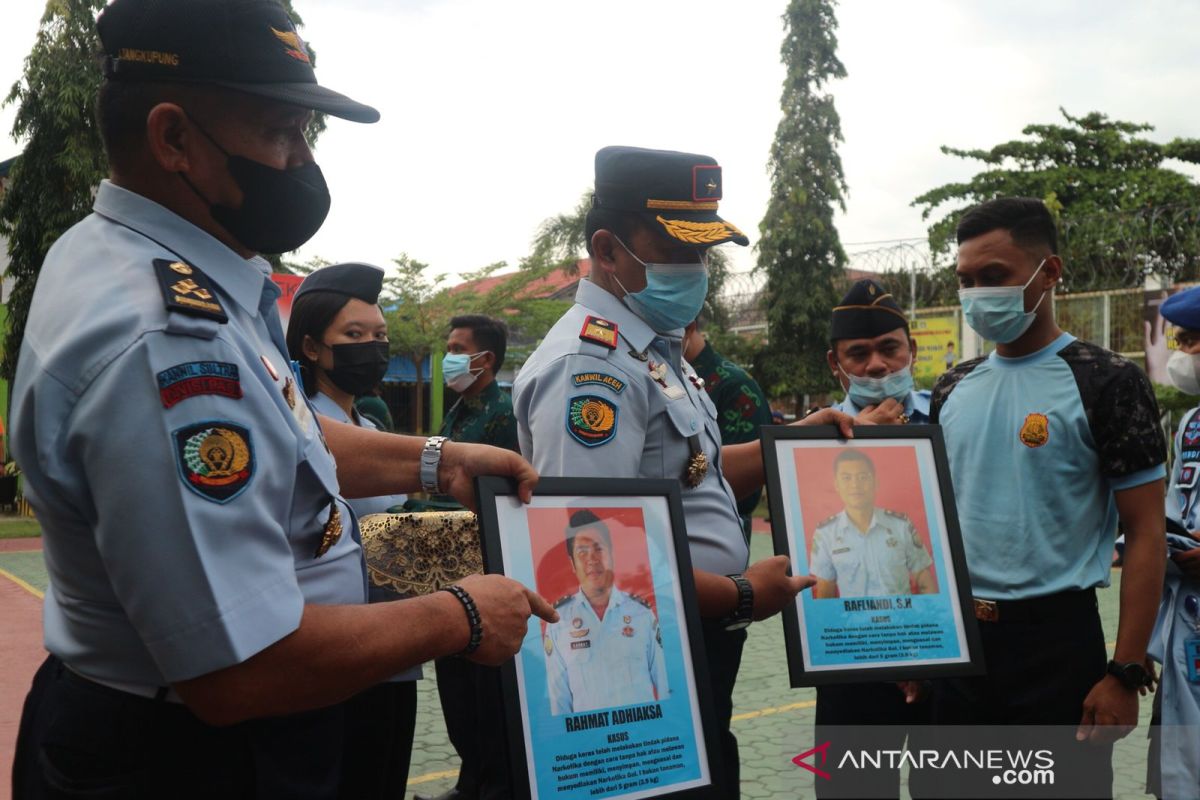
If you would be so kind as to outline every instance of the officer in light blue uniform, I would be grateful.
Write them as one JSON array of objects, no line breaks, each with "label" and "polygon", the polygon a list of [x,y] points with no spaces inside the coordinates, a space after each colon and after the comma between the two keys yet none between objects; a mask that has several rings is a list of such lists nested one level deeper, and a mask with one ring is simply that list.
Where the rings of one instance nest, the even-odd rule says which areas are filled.
[{"label": "officer in light blue uniform", "polygon": [[826,355],[832,375],[847,394],[836,408],[855,417],[867,410],[871,421],[880,424],[928,423],[930,392],[914,390],[912,370],[917,350],[916,341],[911,336],[908,320],[891,294],[875,281],[864,278],[854,284],[831,314],[831,348]]},{"label": "officer in light blue uniform", "polygon": [[573,511],[566,532],[567,555],[581,590],[558,600],[555,605],[561,620],[547,626],[544,637],[548,688],[552,713],[558,715],[631,704],[650,703],[666,697],[668,690],[665,660],[657,620],[647,601],[614,587],[614,561],[610,531],[591,509]]},{"label": "officer in light blue uniform", "polygon": [[[1168,557],[1163,596],[1148,649],[1149,656],[1162,665],[1162,674],[1155,700],[1148,765],[1148,790],[1160,797],[1200,797],[1200,583],[1200,544],[1194,532],[1200,530],[1200,410],[1199,406],[1184,413],[1175,436],[1175,458],[1167,489],[1165,514],[1167,522]],[[1175,337],[1178,346],[1167,362],[1168,379],[1182,392],[1200,396],[1200,291],[1194,288],[1177,293],[1166,300],[1159,310],[1164,318],[1177,326]]]},{"label": "officer in light blue uniform", "polygon": [[873,597],[911,594],[911,576],[928,569],[933,563],[910,519],[902,513],[876,508],[869,529],[864,534],[849,518],[845,510],[818,525],[814,534],[811,572],[821,580],[836,582],[841,597]]},{"label": "officer in light blue uniform", "polygon": [[[756,474],[761,487],[761,451],[736,444],[723,451],[716,410],[698,376],[682,356],[683,328],[700,313],[707,290],[706,252],[709,247],[730,241],[747,245],[747,236],[716,214],[722,191],[721,167],[709,156],[629,147],[605,147],[596,154],[593,203],[584,230],[593,264],[590,278],[579,283],[574,305],[551,329],[515,379],[513,396],[521,451],[543,475],[676,479],[682,482],[682,500],[693,568],[731,578],[737,589],[737,603],[726,616],[702,621],[722,745],[725,779],[720,796],[738,796],[737,742],[729,729],[733,687],[758,593],[747,576],[748,548],[727,474]],[[749,577],[773,583],[772,597],[793,597],[801,581],[764,567]],[[830,413],[816,419],[844,423],[843,415]]]},{"label": "officer in light blue uniform", "polygon": [[[330,208],[330,195],[304,137],[313,110],[365,123],[378,120],[378,112],[318,84],[304,43],[281,4],[248,0],[112,0],[96,22],[106,56],[96,115],[113,176],[97,188],[92,213],[62,234],[48,251],[34,290],[12,392],[11,447],[25,475],[25,493],[40,519],[49,582],[43,607],[47,658],[34,677],[21,720],[13,766],[15,797],[247,797],[332,798],[339,795],[344,698],[383,675],[456,650],[490,660],[511,654],[525,626],[505,622],[542,603],[502,576],[476,576],[463,584],[504,587],[508,616],[460,592],[366,609],[366,578],[353,512],[339,496],[339,473],[316,416],[291,371],[269,263],[255,254],[293,251],[317,232]],[[439,485],[439,464],[462,495],[461,476],[480,468],[532,475],[505,452],[462,444],[447,450],[400,437],[361,433],[330,422],[350,491]],[[368,476],[370,463],[395,464],[394,474]]]}]

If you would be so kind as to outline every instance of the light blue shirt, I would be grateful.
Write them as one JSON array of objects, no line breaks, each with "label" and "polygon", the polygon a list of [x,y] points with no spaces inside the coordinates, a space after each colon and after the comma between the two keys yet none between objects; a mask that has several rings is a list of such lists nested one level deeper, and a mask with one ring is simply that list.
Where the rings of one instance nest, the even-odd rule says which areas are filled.
[{"label": "light blue shirt", "polygon": [[897,512],[875,509],[870,526],[865,533],[861,532],[844,511],[818,525],[814,533],[811,573],[822,580],[836,582],[840,597],[872,597],[911,594],[910,576],[932,566],[932,560],[909,518]]},{"label": "light blue shirt", "polygon": [[[732,490],[721,471],[721,441],[716,409],[682,355],[681,331],[658,335],[617,298],[586,279],[579,284],[575,305],[556,323],[516,377],[513,393],[521,452],[543,476],[682,479],[691,455],[688,438],[695,435],[710,465],[700,485],[680,488],[693,567],[719,574],[742,573],[748,562],[748,549]],[[596,316],[617,324],[620,337],[614,350],[579,337],[587,316]],[[595,429],[584,431],[571,415],[582,410],[598,415]],[[658,381],[651,372],[652,365],[662,367]]]},{"label": "light blue shirt", "polygon": [[662,644],[656,617],[646,603],[614,587],[602,620],[581,591],[555,604],[561,621],[547,625],[544,640],[547,663],[547,678],[552,714],[580,713],[597,709],[653,702],[666,698],[669,691]]},{"label": "light blue shirt", "polygon": [[[45,646],[74,669],[95,679],[153,686],[188,679],[242,662],[297,629],[305,603],[341,604],[365,602],[364,566],[349,508],[340,507],[344,533],[321,557],[315,557],[338,489],[335,466],[303,393],[294,384],[275,302],[278,294],[264,259],[247,260],[164,207],[106,181],[99,188],[92,214],[66,232],[50,249],[36,286],[12,394],[12,448],[25,476],[25,491],[39,518],[49,579],[44,612]],[[196,291],[221,304],[227,323],[167,309],[153,261],[183,262],[206,275],[213,292]],[[203,450],[205,431],[222,431],[236,474],[220,472],[221,450]],[[223,377],[218,390],[211,381],[187,379],[214,371]]]},{"label": "light blue shirt", "polygon": [[[1187,644],[1190,640],[1200,640],[1200,619],[1187,612],[1185,600],[1189,595],[1200,598],[1200,582],[1188,577],[1168,558],[1161,604],[1148,647],[1148,654],[1162,665],[1161,680],[1158,690],[1162,710],[1160,763],[1162,782],[1161,796],[1165,798],[1200,797],[1200,685],[1189,680]],[[1180,550],[1188,550],[1198,546],[1194,540],[1170,534],[1167,539],[1177,544]]]},{"label": "light blue shirt", "polygon": [[[379,429],[369,418],[356,413],[351,417],[329,396],[319,391],[309,399],[312,406],[317,413],[335,420],[373,430]],[[386,513],[390,507],[402,505],[408,499],[404,493],[363,498],[349,498],[344,501],[352,508],[359,519],[369,514]]]},{"label": "light blue shirt", "polygon": [[[905,397],[904,412],[910,423],[924,424],[929,422],[929,412],[930,392],[923,390],[919,391],[913,390]],[[842,402],[833,407],[852,416],[859,414],[864,409],[855,404],[848,395]]]},{"label": "light blue shirt", "polygon": [[942,426],[973,592],[980,598],[1019,599],[1108,585],[1118,517],[1113,493],[1163,478],[1163,446],[1152,389],[1140,369],[1117,355],[1065,333],[1043,349],[1021,358],[1004,358],[994,352],[985,359],[960,364],[942,376],[933,394],[934,417]]},{"label": "light blue shirt", "polygon": [[[378,430],[377,426],[369,419],[357,413],[351,417],[329,396],[319,391],[309,399],[313,409],[317,413],[337,421],[356,425],[373,430]],[[385,513],[393,506],[403,505],[407,495],[397,494],[343,500],[354,511],[355,517],[359,519],[370,514]],[[368,588],[369,602],[383,602],[397,600],[396,596],[387,590],[369,583]],[[392,682],[418,680],[423,677],[422,667],[418,665],[393,677]]]}]

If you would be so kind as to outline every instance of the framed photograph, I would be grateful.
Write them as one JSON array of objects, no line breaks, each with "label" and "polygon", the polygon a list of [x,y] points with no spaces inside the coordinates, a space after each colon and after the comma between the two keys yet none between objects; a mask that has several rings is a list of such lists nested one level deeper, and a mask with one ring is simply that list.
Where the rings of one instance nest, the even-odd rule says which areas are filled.
[{"label": "framed photograph", "polygon": [[713,798],[719,754],[678,482],[669,480],[541,478],[531,504],[521,503],[511,481],[480,477],[477,481],[485,571],[510,576],[552,602],[561,618],[551,625],[533,617],[520,652],[502,670],[515,796],[543,800],[558,798]]},{"label": "framed photograph", "polygon": [[793,574],[811,574],[819,580],[816,586],[799,594],[794,604],[784,609],[785,634],[791,683],[794,687],[871,680],[909,680],[980,674],[984,671],[969,581],[941,430],[933,425],[855,427],[853,440],[841,439],[833,426],[764,426],[761,432],[775,552],[790,557]]}]

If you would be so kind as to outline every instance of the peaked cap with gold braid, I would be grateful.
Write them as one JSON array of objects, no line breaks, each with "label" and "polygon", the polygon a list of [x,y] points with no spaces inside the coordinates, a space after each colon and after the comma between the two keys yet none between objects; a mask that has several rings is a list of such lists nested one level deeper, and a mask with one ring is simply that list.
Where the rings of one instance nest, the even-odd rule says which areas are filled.
[{"label": "peaked cap with gold braid", "polygon": [[697,246],[709,246],[732,241],[744,246],[750,241],[740,229],[718,216],[717,210],[723,189],[721,168],[712,157],[697,154],[611,145],[598,151],[595,158],[595,188],[592,207],[636,212],[654,227],[674,239]]},{"label": "peaked cap with gold braid", "polygon": [[886,292],[877,282],[864,278],[854,284],[832,313],[830,338],[834,340],[872,338],[902,327],[908,329],[908,319],[891,294]]}]

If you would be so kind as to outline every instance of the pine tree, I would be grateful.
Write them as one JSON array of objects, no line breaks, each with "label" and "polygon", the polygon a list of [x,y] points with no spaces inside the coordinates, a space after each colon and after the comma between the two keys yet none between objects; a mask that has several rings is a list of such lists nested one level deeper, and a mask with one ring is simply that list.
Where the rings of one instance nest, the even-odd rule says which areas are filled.
[{"label": "pine tree", "polygon": [[829,387],[828,369],[823,358],[828,346],[830,312],[844,290],[846,257],[833,222],[834,206],[844,208],[846,185],[836,146],[843,139],[832,96],[824,89],[829,80],[845,77],[846,71],[836,54],[836,20],[832,0],[791,0],[784,15],[785,35],[780,55],[787,69],[781,100],[782,116],[771,151],[769,169],[772,181],[770,203],[761,225],[757,269],[767,274],[764,301],[768,323],[768,345],[759,355],[755,370],[771,395],[820,391]]}]

